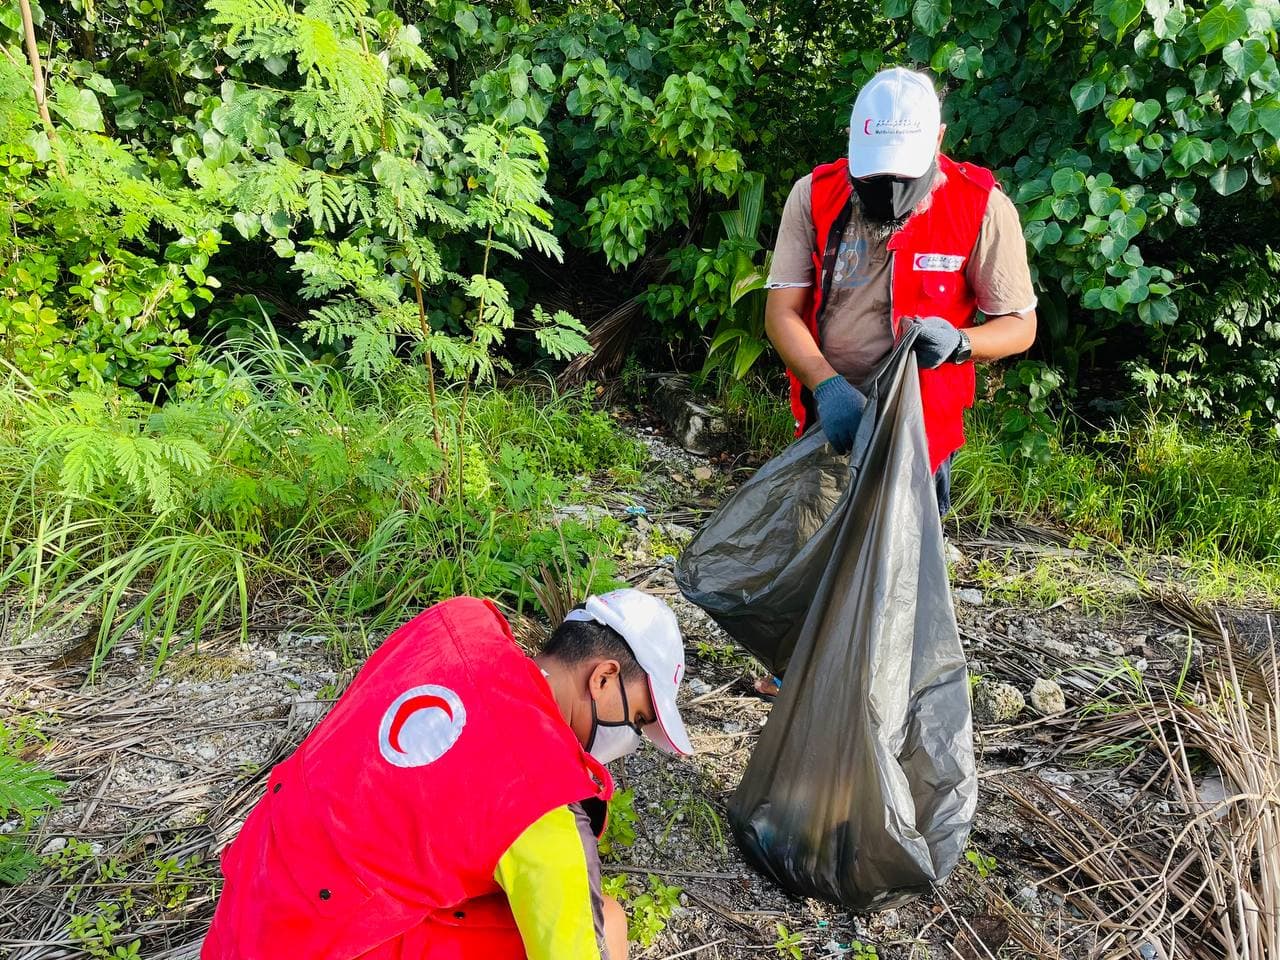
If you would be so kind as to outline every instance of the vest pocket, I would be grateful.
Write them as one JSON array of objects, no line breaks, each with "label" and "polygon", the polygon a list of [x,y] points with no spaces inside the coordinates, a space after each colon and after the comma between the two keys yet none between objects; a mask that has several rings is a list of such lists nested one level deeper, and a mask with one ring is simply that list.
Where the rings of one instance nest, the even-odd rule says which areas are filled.
[{"label": "vest pocket", "polygon": [[960,276],[958,271],[919,271],[920,292],[924,300],[945,303],[955,302],[961,291]]}]

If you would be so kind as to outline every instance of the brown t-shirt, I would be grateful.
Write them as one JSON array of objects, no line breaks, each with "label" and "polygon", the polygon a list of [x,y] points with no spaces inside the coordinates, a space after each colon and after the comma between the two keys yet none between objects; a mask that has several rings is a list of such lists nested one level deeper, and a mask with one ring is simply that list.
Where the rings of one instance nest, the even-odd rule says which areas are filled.
[{"label": "brown t-shirt", "polygon": [[[886,238],[877,240],[865,227],[855,195],[851,215],[836,256],[828,303],[819,332],[823,354],[834,369],[855,383],[862,383],[894,345],[890,309],[890,259]],[[976,295],[979,310],[988,316],[1030,312],[1036,306],[1022,230],[1016,208],[1001,190],[992,190],[972,255],[965,264],[965,277]],[[806,175],[794,184],[784,208],[767,285],[770,289],[813,286],[814,272],[811,256],[816,239],[811,210],[811,175]]]}]

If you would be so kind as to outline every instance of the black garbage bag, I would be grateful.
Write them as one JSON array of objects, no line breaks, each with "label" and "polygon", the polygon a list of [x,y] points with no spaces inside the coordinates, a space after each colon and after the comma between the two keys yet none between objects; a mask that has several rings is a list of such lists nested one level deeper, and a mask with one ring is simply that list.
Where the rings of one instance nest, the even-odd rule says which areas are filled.
[{"label": "black garbage bag", "polygon": [[856,909],[880,908],[925,890],[951,873],[964,849],[975,809],[977,792],[966,665],[956,625],[924,432],[918,378],[908,335],[869,385],[867,410],[850,458],[837,457],[816,430],[763,468],[722,506],[687,547],[676,575],[681,590],[769,667],[785,671],[785,682],[729,810],[735,836],[751,863],[793,894],[816,897]]}]

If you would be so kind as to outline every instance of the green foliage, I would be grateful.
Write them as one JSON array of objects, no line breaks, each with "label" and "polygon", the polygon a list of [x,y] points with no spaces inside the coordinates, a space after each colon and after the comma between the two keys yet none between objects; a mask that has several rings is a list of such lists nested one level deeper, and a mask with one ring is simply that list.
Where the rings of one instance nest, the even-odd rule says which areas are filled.
[{"label": "green foliage", "polygon": [[[1280,157],[1280,74],[1276,66],[1278,9],[1268,2],[1217,0],[1192,4],[1105,0],[1089,5],[1063,0],[1023,0],[997,8],[982,0],[917,0],[912,6],[917,31],[906,42],[906,52],[950,80],[948,145],[998,169],[1020,209],[1042,296],[1039,310],[1053,359],[1071,372],[1105,339],[1133,358],[1129,370],[1143,387],[1204,410],[1217,385],[1269,371],[1252,355],[1241,370],[1230,351],[1204,348],[1260,324],[1270,313],[1271,295],[1246,325],[1232,317],[1249,301],[1235,290],[1207,304],[1194,274],[1213,273],[1211,264],[1246,236],[1256,238],[1253,255],[1280,232],[1271,177]],[[1272,370],[1266,390],[1239,392],[1219,404],[1221,412],[1264,411],[1257,404],[1277,392]],[[1189,307],[1199,314],[1189,322],[1178,322]]]},{"label": "green foliage", "polygon": [[1275,278],[1280,272],[1280,256],[1273,248],[1251,249],[1236,245],[1220,253],[1205,251],[1183,269],[1190,279],[1180,295],[1181,312],[1163,340],[1165,353],[1158,366],[1137,361],[1130,365],[1132,376],[1152,402],[1169,404],[1204,419],[1240,422],[1280,434],[1280,290]]},{"label": "green foliage", "polygon": [[691,318],[699,328],[712,334],[704,373],[719,366],[737,380],[745,378],[769,345],[764,330],[765,289],[771,253],[764,250],[758,238],[761,230],[765,182],[760,174],[746,174],[736,196],[738,207],[718,213],[717,242],[713,248],[688,246],[672,255],[669,282],[652,286],[646,296],[650,312],[668,328],[676,329]]},{"label": "green foliage", "polygon": [[[218,623],[246,624],[256,593],[269,582],[321,617],[344,628],[358,618],[372,617],[371,630],[396,622],[409,610],[464,591],[494,597],[518,607],[534,602],[523,573],[553,562],[590,575],[581,586],[597,590],[612,582],[613,567],[606,558],[623,531],[616,521],[552,523],[553,506],[580,498],[587,477],[606,490],[614,473],[634,475],[645,458],[639,445],[620,436],[580,393],[556,396],[548,390],[440,391],[433,405],[424,369],[401,364],[372,387],[305,358],[268,330],[210,356],[225,372],[183,397],[155,407],[109,389],[52,395],[10,381],[0,393],[0,471],[3,475],[0,588],[15,588],[31,601],[35,621],[68,623],[86,616],[101,617],[97,666],[119,636],[136,624],[155,655],[163,659],[176,636],[194,639]],[[432,423],[461,460],[460,471],[436,444]]]},{"label": "green foliage", "polygon": [[602,878],[602,893],[621,902],[627,898],[628,878],[624,873],[619,875],[606,876]]},{"label": "green foliage", "polygon": [[955,464],[957,513],[981,520],[997,515],[1035,517],[1057,522],[1082,535],[1158,553],[1203,559],[1275,564],[1280,555],[1280,444],[1237,431],[1195,429],[1168,418],[1152,418],[1097,434],[1076,434],[1057,424],[1048,432],[1050,455],[1042,461],[1005,455],[999,428],[985,411],[971,419],[968,444],[958,452]]},{"label": "green foliage", "polygon": [[1050,442],[1054,432],[1055,423],[1049,409],[1050,399],[1062,385],[1062,376],[1054,369],[1041,362],[1023,360],[1005,370],[1002,384],[996,394],[995,404],[1000,423],[1002,446],[1008,456],[1019,456],[1042,465],[1054,454]]},{"label": "green foliage", "polygon": [[778,453],[795,438],[795,420],[791,411],[785,378],[777,374],[770,380],[754,378],[736,381],[722,371],[718,379],[718,403],[724,409],[729,427],[740,437],[746,449],[764,456],[772,456]]},{"label": "green foliage", "polygon": [[126,912],[119,901],[106,901],[95,906],[89,914],[73,914],[68,923],[68,931],[73,940],[91,957],[97,960],[139,960],[141,940],[129,938],[124,917]]},{"label": "green foliage", "polygon": [[638,942],[642,948],[649,948],[664,930],[672,914],[679,906],[679,899],[682,889],[678,886],[665,884],[651,873],[647,878],[647,889],[631,901],[631,914],[629,924],[629,939]]},{"label": "green foliage", "polygon": [[602,857],[615,860],[621,852],[632,847],[636,839],[636,828],[638,824],[638,816],[634,804],[634,790],[628,789],[616,792],[609,802],[606,828],[599,840],[599,851]]},{"label": "green foliage", "polygon": [[[178,151],[189,175],[234,212],[233,221],[246,240],[264,232],[301,277],[303,295],[323,302],[302,326],[320,345],[349,348],[349,364],[358,376],[369,378],[387,370],[406,339],[450,380],[487,382],[508,365],[495,354],[516,322],[507,286],[491,274],[491,257],[531,248],[546,257],[561,257],[543,181],[549,160],[546,143],[537,129],[515,122],[473,123],[439,87],[441,79],[419,29],[380,4],[359,0],[313,0],[295,7],[270,0],[213,0],[213,22],[225,30],[220,45],[241,67],[215,96],[208,97]],[[563,310],[549,314],[535,312],[536,341],[559,359],[588,350],[581,325]],[[443,328],[428,317],[425,296],[458,292],[471,303],[458,330]],[[457,259],[457,240],[477,239],[483,254],[477,271],[465,276],[445,261]]]},{"label": "green foliage", "polygon": [[12,833],[0,834],[0,886],[21,883],[40,863],[25,845],[25,835],[38,815],[57,805],[64,784],[34,764],[22,759],[22,754],[29,745],[42,739],[38,733],[31,734],[0,721],[0,819],[18,818],[20,828]]},{"label": "green foliage", "polygon": [[104,128],[94,92],[56,76],[54,110],[65,122],[53,140],[41,124],[15,46],[5,46],[10,58],[0,60],[0,243],[0,359],[9,360],[29,378],[46,385],[117,383],[135,388],[190,379],[195,349],[185,325],[212,296],[219,282],[205,271],[219,244],[218,217],[205,209],[191,190],[173,184],[172,171],[99,132]]},{"label": "green foliage", "polygon": [[778,937],[774,944],[774,948],[780,958],[792,957],[796,960],[802,960],[804,954],[801,946],[807,941],[801,933],[790,931],[784,923],[778,922],[775,926]]},{"label": "green foliage", "polygon": [[975,869],[980,879],[985,880],[993,874],[997,865],[997,861],[993,856],[987,855],[975,848],[970,848],[965,851],[965,859]]}]

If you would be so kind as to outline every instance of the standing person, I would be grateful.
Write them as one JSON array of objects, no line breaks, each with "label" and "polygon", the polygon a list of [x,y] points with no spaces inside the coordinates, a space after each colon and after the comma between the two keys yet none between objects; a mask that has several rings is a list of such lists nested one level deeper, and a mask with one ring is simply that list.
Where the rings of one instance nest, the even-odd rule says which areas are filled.
[{"label": "standing person", "polygon": [[203,960],[619,960],[627,958],[626,916],[617,902],[602,895],[597,844],[613,783],[604,765],[636,750],[643,735],[672,755],[693,752],[675,702],[684,667],[683,643],[674,615],[660,599],[626,588],[589,599],[557,628],[539,656],[530,659],[516,646],[508,624],[490,602],[463,597],[434,606],[398,630],[375,652],[334,707],[294,753],[270,772],[265,793],[221,859],[225,882],[201,956]]},{"label": "standing person", "polygon": [[[784,208],[767,288],[766,332],[788,369],[798,436],[815,417],[837,451],[850,450],[866,399],[859,388],[911,324],[921,328],[915,342],[927,439],[940,513],[949,511],[951,455],[964,443],[963,412],[975,401],[974,361],[993,361],[1028,349],[1036,333],[1035,297],[1018,213],[989,170],[972,163],[954,161],[940,151],[944,131],[937,92],[928,76],[898,67],[877,73],[859,92],[851,116],[848,157],[818,167],[794,184]],[[776,693],[776,685],[766,680],[756,686],[765,695]],[[978,312],[987,318],[975,326]]]}]

